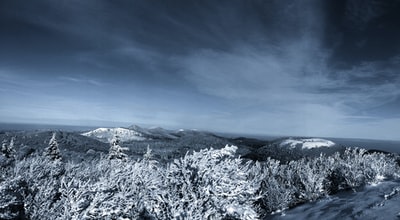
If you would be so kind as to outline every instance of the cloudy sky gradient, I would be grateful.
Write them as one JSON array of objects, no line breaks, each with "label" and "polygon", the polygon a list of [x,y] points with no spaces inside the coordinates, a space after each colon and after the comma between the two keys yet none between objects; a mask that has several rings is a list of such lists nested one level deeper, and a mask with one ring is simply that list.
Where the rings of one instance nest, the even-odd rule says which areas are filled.
[{"label": "cloudy sky gradient", "polygon": [[109,126],[137,124],[156,125],[171,128],[194,128],[216,131],[255,134],[369,138],[400,140],[400,1],[346,0],[320,1],[316,0],[296,1],[264,0],[241,1],[230,0],[222,1],[165,1],[147,0],[139,1],[67,0],[44,0],[34,1],[12,0],[0,2],[0,122],[33,123]]}]

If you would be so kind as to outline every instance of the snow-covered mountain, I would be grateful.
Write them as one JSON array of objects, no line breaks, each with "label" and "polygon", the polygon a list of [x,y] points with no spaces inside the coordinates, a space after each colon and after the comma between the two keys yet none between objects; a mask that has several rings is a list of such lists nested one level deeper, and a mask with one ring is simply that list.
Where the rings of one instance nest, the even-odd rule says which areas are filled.
[{"label": "snow-covered mountain", "polygon": [[255,160],[263,161],[269,158],[280,160],[282,162],[286,162],[300,159],[306,157],[311,157],[309,158],[318,157],[322,153],[329,156],[337,152],[342,152],[346,149],[342,146],[337,144],[330,140],[320,138],[298,137],[289,137],[285,138],[281,138],[274,140],[269,141],[271,142],[266,142],[264,146],[259,147],[263,142],[255,140],[245,141],[249,146],[253,146],[253,148],[248,148],[252,151],[243,157],[248,158]]},{"label": "snow-covered mountain", "polygon": [[141,141],[146,140],[146,138],[144,134],[140,132],[131,129],[118,127],[116,128],[98,128],[94,130],[84,133],[81,134],[81,135],[97,139],[103,142],[109,143],[116,135],[119,136],[120,141],[124,142],[129,141]]},{"label": "snow-covered mountain", "polygon": [[294,148],[300,147],[302,149],[311,149],[323,147],[330,147],[335,146],[335,143],[329,140],[318,138],[293,138],[288,138],[290,139],[283,140],[279,145],[283,147],[287,147]]},{"label": "snow-covered mountain", "polygon": [[176,132],[167,130],[159,127],[151,128],[145,128],[135,125],[125,128],[120,127],[114,128],[98,128],[94,130],[83,133],[81,135],[89,137],[108,143],[118,134],[120,141],[124,142],[135,141],[140,141],[158,139],[176,139],[178,136]]}]

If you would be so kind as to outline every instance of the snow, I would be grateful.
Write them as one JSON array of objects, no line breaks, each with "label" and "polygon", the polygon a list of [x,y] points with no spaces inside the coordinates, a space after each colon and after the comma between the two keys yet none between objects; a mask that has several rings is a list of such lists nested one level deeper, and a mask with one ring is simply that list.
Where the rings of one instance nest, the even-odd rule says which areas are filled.
[{"label": "snow", "polygon": [[235,213],[235,208],[233,206],[229,206],[227,207],[227,211],[230,215],[231,214]]},{"label": "snow", "polygon": [[178,137],[174,133],[168,130],[158,127],[148,128],[150,129],[140,127],[136,125],[131,126],[127,128],[118,127],[116,128],[98,128],[92,131],[81,134],[82,135],[94,138],[99,140],[103,142],[109,143],[113,139],[115,135],[118,135],[121,142],[132,141],[140,141],[158,139],[175,139]]},{"label": "snow", "polygon": [[93,137],[107,143],[111,142],[115,135],[119,136],[120,141],[124,142],[129,141],[142,141],[147,139],[140,133],[131,129],[123,128],[117,127],[119,128],[98,128],[94,130],[84,133],[80,135],[91,137]]},{"label": "snow", "polygon": [[277,213],[272,214],[269,219],[293,220],[302,219],[399,219],[400,215],[399,211],[400,195],[400,184],[399,180],[394,180],[390,181],[384,181],[377,187],[364,187],[356,192],[352,191],[345,191],[318,201],[304,204],[285,211],[284,215]]},{"label": "snow", "polygon": [[385,176],[381,175],[378,174],[376,177],[377,182],[378,181],[382,181],[385,180]]},{"label": "snow", "polygon": [[280,145],[281,146],[288,146],[292,148],[294,148],[300,146],[301,146],[302,149],[310,149],[322,147],[331,147],[335,145],[335,143],[329,140],[318,138],[308,138],[304,139],[287,139],[281,142]]}]

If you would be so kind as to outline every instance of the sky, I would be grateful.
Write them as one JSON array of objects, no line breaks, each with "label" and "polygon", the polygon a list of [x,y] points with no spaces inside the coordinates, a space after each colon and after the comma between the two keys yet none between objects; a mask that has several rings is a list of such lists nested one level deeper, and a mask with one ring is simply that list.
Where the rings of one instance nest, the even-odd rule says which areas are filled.
[{"label": "sky", "polygon": [[232,0],[208,1],[118,0],[114,1],[96,0],[39,0],[35,1],[15,0],[1,0],[0,8],[0,122],[15,123],[33,123],[99,126],[126,126],[134,124],[175,128],[192,128],[205,130],[248,134],[362,138],[400,140],[400,12],[400,0],[375,1],[371,0],[288,0],[254,0],[244,1]]}]

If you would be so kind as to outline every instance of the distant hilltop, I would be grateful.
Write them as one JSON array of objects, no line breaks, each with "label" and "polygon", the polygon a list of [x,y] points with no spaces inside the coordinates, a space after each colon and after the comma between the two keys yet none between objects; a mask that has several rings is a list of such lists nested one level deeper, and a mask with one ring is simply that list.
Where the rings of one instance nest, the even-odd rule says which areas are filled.
[{"label": "distant hilltop", "polygon": [[203,132],[192,129],[192,130],[179,129],[177,130],[168,130],[160,127],[144,128],[137,125],[131,125],[133,126],[126,127],[104,128],[105,127],[95,129],[81,134],[81,135],[93,138],[99,140],[103,142],[108,143],[116,136],[118,136],[120,141],[124,142],[133,141],[155,140],[156,139],[166,140],[170,140],[178,138],[184,135],[205,133],[212,134],[208,132]]},{"label": "distant hilltop", "polygon": [[324,139],[320,138],[299,138],[293,139],[295,138],[288,138],[290,139],[283,140],[280,144],[280,146],[284,146],[292,148],[300,147],[302,149],[310,149],[324,147],[330,147],[335,146],[335,143],[329,140]]}]

